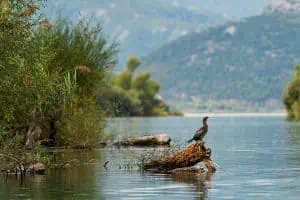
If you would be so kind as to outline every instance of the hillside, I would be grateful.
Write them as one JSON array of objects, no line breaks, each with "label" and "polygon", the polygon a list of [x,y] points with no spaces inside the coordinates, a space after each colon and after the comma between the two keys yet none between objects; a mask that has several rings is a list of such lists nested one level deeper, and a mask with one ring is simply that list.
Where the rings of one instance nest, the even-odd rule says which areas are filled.
[{"label": "hillside", "polygon": [[151,71],[154,78],[160,82],[163,87],[163,94],[165,98],[173,100],[190,101],[196,101],[209,99],[212,100],[227,100],[232,99],[240,101],[245,101],[254,104],[264,105],[269,103],[280,102],[280,100],[284,86],[290,78],[295,64],[300,62],[300,18],[298,14],[270,13],[249,18],[239,22],[233,22],[199,33],[190,34],[166,45],[143,59],[144,69]]},{"label": "hillside", "polygon": [[203,0],[161,0],[163,1],[170,2],[172,5],[180,7],[184,7],[193,10],[198,10],[202,12],[206,12],[209,11],[213,13],[218,13],[225,17],[229,19],[239,19],[243,18],[257,15],[261,13],[264,7],[271,3],[271,2],[275,0],[250,0],[252,1],[246,0],[209,0],[211,1]]},{"label": "hillside", "polygon": [[265,7],[263,11],[265,13],[299,13],[300,9],[300,1],[298,0],[272,0],[270,4]]},{"label": "hillside", "polygon": [[120,64],[123,64],[129,54],[134,54],[138,56],[144,56],[160,47],[164,44],[180,37],[194,31],[199,31],[211,26],[225,22],[224,18],[218,15],[210,13],[201,13],[199,10],[195,11],[190,10],[181,6],[174,6],[167,1],[163,0],[139,1],[141,0],[117,0],[113,1],[109,0],[94,0],[84,1],[76,0],[72,1],[60,0],[48,0],[45,11],[53,16],[58,14],[52,10],[60,10],[60,15],[70,17],[74,22],[79,18],[87,16],[94,16],[102,22],[105,33],[113,40],[117,40],[120,45]]}]

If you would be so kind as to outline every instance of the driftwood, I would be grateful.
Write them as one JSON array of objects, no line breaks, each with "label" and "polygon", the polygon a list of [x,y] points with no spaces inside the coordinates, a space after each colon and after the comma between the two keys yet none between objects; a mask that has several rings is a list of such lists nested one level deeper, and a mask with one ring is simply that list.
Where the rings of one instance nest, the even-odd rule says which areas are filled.
[{"label": "driftwood", "polygon": [[114,143],[114,145],[127,146],[148,146],[165,145],[169,145],[171,141],[171,138],[166,134],[160,134],[162,135],[157,135],[151,136],[153,135],[138,136],[134,136],[123,139],[116,143]]},{"label": "driftwood", "polygon": [[[205,166],[207,167],[208,171],[212,172],[216,171],[213,163],[210,158],[211,156],[211,149],[207,148],[204,146],[205,142],[204,141],[200,141],[196,143],[189,146],[185,149],[183,151],[179,152],[174,155],[168,156],[165,157],[160,160],[156,160],[152,161],[151,162],[144,165],[144,169],[146,170],[161,171],[165,171],[169,172],[175,169],[178,171],[186,171],[190,172],[195,171],[199,171],[200,169],[199,170],[194,168],[188,168],[193,166],[197,164],[198,163],[203,161]],[[189,169],[181,169],[183,168],[187,168]],[[172,172],[176,172],[176,170],[175,171]],[[181,168],[180,170],[178,169]]]}]

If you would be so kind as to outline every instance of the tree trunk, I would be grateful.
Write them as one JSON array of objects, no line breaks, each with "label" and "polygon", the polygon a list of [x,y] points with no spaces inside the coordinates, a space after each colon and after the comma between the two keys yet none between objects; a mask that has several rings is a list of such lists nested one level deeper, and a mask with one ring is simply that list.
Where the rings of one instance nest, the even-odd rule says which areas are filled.
[{"label": "tree trunk", "polygon": [[56,121],[55,117],[50,117],[50,125],[49,123],[50,127],[49,142],[49,146],[56,146],[56,136],[57,130],[56,125]]},{"label": "tree trunk", "polygon": [[145,170],[170,171],[179,168],[185,168],[193,166],[200,162],[204,161],[205,166],[208,167],[208,170],[214,171],[215,169],[210,159],[211,153],[211,149],[207,148],[204,147],[205,142],[201,141],[198,142],[189,146],[185,149],[182,151],[170,156],[165,157],[160,160],[151,161],[151,162],[146,164],[144,167]]},{"label": "tree trunk", "polygon": [[42,131],[40,127],[34,124],[30,126],[26,136],[26,140],[25,147],[29,149],[32,148],[35,143],[36,142],[40,140],[41,135]]}]

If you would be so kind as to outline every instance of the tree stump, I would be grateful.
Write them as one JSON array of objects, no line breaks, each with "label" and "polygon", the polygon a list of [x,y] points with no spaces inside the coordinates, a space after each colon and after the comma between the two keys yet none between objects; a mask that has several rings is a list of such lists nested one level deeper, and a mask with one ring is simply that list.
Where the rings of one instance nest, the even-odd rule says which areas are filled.
[{"label": "tree stump", "polygon": [[196,143],[189,146],[185,149],[183,151],[179,152],[174,155],[168,156],[165,157],[160,160],[156,160],[152,161],[151,162],[144,165],[144,169],[146,170],[163,171],[170,171],[179,168],[185,168],[193,166],[200,162],[204,161],[205,165],[208,169],[210,171],[215,171],[215,168],[210,158],[211,156],[211,149],[207,148],[204,146],[205,142],[204,141],[200,141]]}]

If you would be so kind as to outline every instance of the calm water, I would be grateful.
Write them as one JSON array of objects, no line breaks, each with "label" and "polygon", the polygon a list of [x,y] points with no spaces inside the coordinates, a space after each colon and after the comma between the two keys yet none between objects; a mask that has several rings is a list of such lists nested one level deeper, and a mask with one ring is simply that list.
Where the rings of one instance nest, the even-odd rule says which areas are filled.
[{"label": "calm water", "polygon": [[[210,129],[206,139],[208,145],[213,151],[213,158],[219,166],[218,172],[211,177],[200,178],[194,177],[186,177],[178,178],[161,174],[142,173],[136,170],[130,171],[119,169],[119,165],[128,161],[128,156],[134,152],[143,150],[134,148],[126,149],[115,149],[111,148],[89,152],[70,152],[70,157],[79,157],[85,162],[95,159],[101,163],[110,160],[107,171],[99,164],[92,166],[73,167],[62,170],[49,170],[46,176],[38,176],[27,178],[21,186],[19,181],[12,177],[5,181],[4,177],[0,177],[0,199],[125,199],[163,199],[167,200],[186,199],[289,199],[300,199],[300,124],[287,122],[283,117],[227,117],[223,116],[213,118],[209,120]],[[174,141],[183,143],[190,138],[195,129],[199,126],[200,118],[149,118],[145,119],[122,119],[110,120],[110,131],[115,134],[127,135],[145,133],[168,133]]]}]

